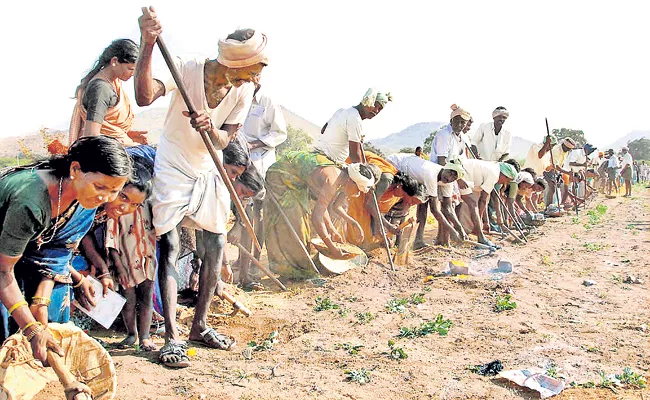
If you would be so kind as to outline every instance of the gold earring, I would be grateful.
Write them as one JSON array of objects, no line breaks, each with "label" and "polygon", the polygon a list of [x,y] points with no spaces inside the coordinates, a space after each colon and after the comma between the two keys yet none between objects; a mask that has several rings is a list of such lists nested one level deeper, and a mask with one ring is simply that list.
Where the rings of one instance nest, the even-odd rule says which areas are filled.
[{"label": "gold earring", "polygon": [[70,180],[74,180],[74,176],[70,176]]}]

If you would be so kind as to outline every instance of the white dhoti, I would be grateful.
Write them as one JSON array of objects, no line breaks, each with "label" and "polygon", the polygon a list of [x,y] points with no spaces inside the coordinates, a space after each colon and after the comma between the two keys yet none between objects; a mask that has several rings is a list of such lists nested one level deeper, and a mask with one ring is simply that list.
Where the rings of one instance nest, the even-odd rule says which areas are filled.
[{"label": "white dhoti", "polygon": [[[196,229],[201,229],[214,233],[225,233],[230,211],[230,198],[229,193],[215,166],[210,169],[197,169],[170,143],[161,137],[156,156],[152,194],[153,222],[157,236],[163,235],[176,227],[183,221],[184,225]],[[218,155],[222,160],[222,152],[218,150]]]}]

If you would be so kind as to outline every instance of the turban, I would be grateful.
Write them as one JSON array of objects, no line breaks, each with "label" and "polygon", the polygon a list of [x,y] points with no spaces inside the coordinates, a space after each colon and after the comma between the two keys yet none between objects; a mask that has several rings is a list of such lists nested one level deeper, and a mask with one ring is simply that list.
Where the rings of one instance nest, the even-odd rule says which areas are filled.
[{"label": "turban", "polygon": [[245,68],[259,63],[268,64],[268,59],[265,54],[265,50],[267,43],[267,37],[263,34],[256,31],[251,38],[242,42],[232,39],[219,40],[218,46],[219,48],[219,54],[216,61],[229,68]]},{"label": "turban", "polygon": [[549,135],[544,137],[544,140],[542,142],[543,144],[546,140],[546,137],[550,136],[552,145],[556,145],[558,142],[558,140],[556,136],[552,134]]},{"label": "turban", "polygon": [[503,162],[499,162],[500,171],[503,175],[512,180],[516,179],[518,173],[513,165]]},{"label": "turban", "polygon": [[450,119],[452,119],[456,116],[460,115],[463,120],[468,121],[472,118],[471,117],[470,113],[461,108],[455,104],[454,103],[451,107],[452,111],[451,114]]},{"label": "turban", "polygon": [[380,103],[383,107],[388,103],[386,102],[392,101],[392,97],[390,93],[386,93],[386,94],[378,92],[373,88],[369,88],[367,91],[362,100],[361,105],[368,107],[374,107],[376,102]]},{"label": "turban", "polygon": [[362,175],[360,171],[360,165],[362,165],[358,163],[354,163],[347,166],[347,171],[350,178],[357,186],[359,190],[363,193],[367,193],[374,184],[374,178],[368,178]]},{"label": "turban", "polygon": [[507,118],[509,117],[509,113],[505,108],[501,107],[495,109],[492,114],[492,118],[496,118],[498,116],[504,116]]},{"label": "turban", "polygon": [[459,159],[452,159],[454,160],[449,160],[443,167],[443,169],[446,169],[454,171],[457,173],[458,179],[462,179],[465,175],[465,171]]},{"label": "turban", "polygon": [[532,175],[528,172],[524,171],[518,173],[514,181],[518,184],[522,182],[524,182],[528,183],[533,186],[534,182]]},{"label": "turban", "polygon": [[576,143],[575,142],[572,138],[568,137],[567,137],[563,139],[561,143],[563,145],[569,149],[573,149],[576,147]]}]

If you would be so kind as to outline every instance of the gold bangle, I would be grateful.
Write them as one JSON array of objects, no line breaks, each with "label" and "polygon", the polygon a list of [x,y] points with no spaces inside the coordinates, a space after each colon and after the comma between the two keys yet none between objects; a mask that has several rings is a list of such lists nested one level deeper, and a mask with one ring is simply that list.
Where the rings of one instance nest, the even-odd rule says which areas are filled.
[{"label": "gold bangle", "polygon": [[49,306],[51,302],[51,299],[46,297],[34,296],[33,298],[32,296],[32,300],[31,304],[35,306]]},{"label": "gold bangle", "polygon": [[79,288],[82,284],[85,278],[82,274],[82,277],[77,284],[73,286],[74,289]]},{"label": "gold bangle", "polygon": [[28,304],[24,299],[16,303],[8,309],[8,314],[11,315],[12,315],[12,313],[20,307],[23,306],[28,306]]},{"label": "gold bangle", "polygon": [[33,321],[24,326],[22,329],[23,335],[30,327],[34,326],[38,327],[36,326],[43,325],[39,322],[37,321]]},{"label": "gold bangle", "polygon": [[29,335],[26,336],[26,340],[29,342],[39,333],[45,330],[45,328],[42,324],[38,323],[40,324],[32,330]]},{"label": "gold bangle", "polygon": [[104,273],[100,275],[95,277],[97,280],[98,278],[98,280],[108,276],[110,276],[110,272],[105,272],[107,273]]}]

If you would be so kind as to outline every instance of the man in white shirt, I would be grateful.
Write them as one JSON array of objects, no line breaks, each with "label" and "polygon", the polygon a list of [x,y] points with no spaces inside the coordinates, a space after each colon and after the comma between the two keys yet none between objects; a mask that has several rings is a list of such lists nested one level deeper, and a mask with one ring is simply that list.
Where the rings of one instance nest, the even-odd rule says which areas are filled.
[{"label": "man in white shirt", "polygon": [[[267,42],[266,35],[251,29],[238,30],[219,42],[219,53],[216,59],[174,60],[189,95],[197,109],[191,116],[173,80],[166,83],[153,79],[151,63],[153,48],[162,29],[153,8],[145,9],[139,20],[141,43],[135,74],[135,89],[138,106],[148,106],[161,96],[171,93],[171,101],[156,156],[152,200],[155,230],[160,239],[159,277],[165,321],[165,344],[160,352],[159,360],[168,367],[187,367],[191,365],[185,342],[181,341],[176,325],[177,286],[175,269],[180,249],[179,228],[184,221],[203,230],[203,245],[206,250],[200,274],[199,295],[189,338],[213,348],[229,349],[234,343],[229,336],[220,334],[207,326],[207,315],[213,294],[222,295],[225,285],[220,279],[227,220],[230,212],[230,196],[198,132],[205,132],[218,150],[219,157],[223,157],[222,150],[234,139],[250,108],[254,89],[253,82],[258,82],[262,71],[268,62],[265,52]],[[229,179],[234,180],[247,168],[248,155],[241,149],[246,165],[225,164]]]},{"label": "man in white shirt", "polygon": [[612,191],[612,184],[618,194],[617,173],[619,168],[620,168],[617,156],[615,154],[613,149],[609,149],[607,153],[608,155],[608,161],[607,170],[608,178],[607,187],[608,195],[612,196],[611,195]]},{"label": "man in white shirt", "polygon": [[[431,198],[428,203],[432,213],[439,225],[438,238],[439,244],[448,244],[449,237],[455,240],[464,240],[467,236],[460,226],[454,227],[440,210],[437,201],[439,196],[452,198],[453,190],[452,183],[464,175],[464,171],[460,165],[452,164],[441,166],[408,153],[399,153],[390,155],[385,159],[403,173],[413,178],[425,186],[425,194]],[[415,250],[427,246],[423,239],[427,213],[427,199],[424,199],[425,206],[424,212],[418,207],[417,219],[418,225],[413,246]],[[447,212],[454,212],[448,209]],[[459,227],[461,231],[456,231]]]},{"label": "man in white shirt", "polygon": [[[287,139],[287,125],[281,107],[277,104],[265,93],[260,84],[256,82],[254,95],[251,107],[242,129],[242,134],[250,150],[250,159],[256,170],[265,177],[267,169],[276,161],[276,153],[275,148]],[[240,251],[238,260],[239,282],[241,287],[245,289],[261,289],[262,285],[254,281],[250,267],[251,261],[247,255]],[[255,228],[255,233],[261,245],[263,242],[263,227],[262,214],[263,200],[257,195],[246,207],[247,214]],[[242,230],[241,245],[251,252],[252,240],[247,231]],[[259,251],[255,247],[254,256],[259,260]]]},{"label": "man in white shirt", "polygon": [[629,151],[628,147],[623,147],[621,151],[623,155],[621,164],[621,168],[622,168],[620,173],[624,180],[625,184],[625,193],[624,197],[630,197],[631,195],[632,186],[631,182],[633,174],[633,158]]},{"label": "man in white shirt", "polygon": [[570,182],[572,183],[570,192],[573,196],[577,196],[574,201],[582,202],[586,192],[586,187],[583,187],[586,183],[585,171],[589,163],[589,157],[595,152],[596,148],[588,143],[582,148],[578,148],[571,150],[571,151],[566,158],[563,170],[571,172],[570,177]]},{"label": "man in white shirt", "polygon": [[467,112],[455,104],[451,106],[452,110],[450,118],[450,123],[438,131],[433,139],[430,160],[435,163],[444,166],[449,158],[457,158],[466,159],[466,144],[469,144],[469,139],[463,131],[471,119],[471,115]]},{"label": "man in white shirt", "polygon": [[508,158],[511,149],[512,139],[510,132],[502,127],[509,116],[509,113],[505,107],[499,106],[492,112],[493,122],[481,124],[472,137],[472,149],[479,158],[488,161],[502,161]]},{"label": "man in white shirt", "polygon": [[500,184],[504,185],[515,179],[517,174],[517,170],[513,165],[503,162],[495,162],[473,159],[468,159],[463,161],[463,167],[466,172],[466,176],[457,182],[461,187],[460,192],[463,202],[459,210],[460,218],[467,231],[473,232],[477,236],[478,242],[491,246],[496,246],[486,238],[483,232],[484,222],[487,221],[487,210],[488,202],[496,184]]},{"label": "man in white shirt", "polygon": [[362,100],[358,105],[349,108],[337,110],[327,123],[323,126],[318,143],[314,146],[315,150],[324,154],[333,161],[339,163],[344,163],[349,156],[352,163],[358,163],[362,162],[362,155],[361,151],[363,131],[362,126],[362,120],[371,119],[377,115],[392,98],[390,94],[380,93],[371,88],[367,91]]}]

